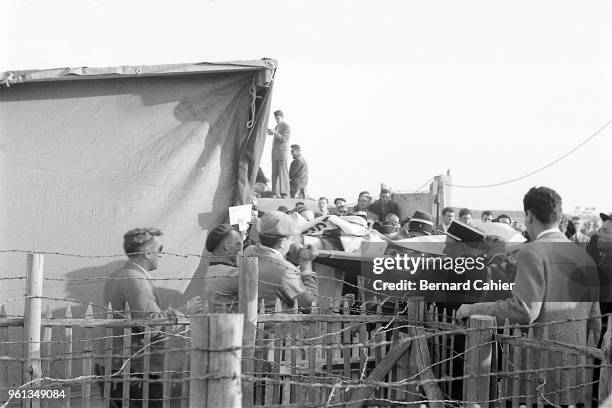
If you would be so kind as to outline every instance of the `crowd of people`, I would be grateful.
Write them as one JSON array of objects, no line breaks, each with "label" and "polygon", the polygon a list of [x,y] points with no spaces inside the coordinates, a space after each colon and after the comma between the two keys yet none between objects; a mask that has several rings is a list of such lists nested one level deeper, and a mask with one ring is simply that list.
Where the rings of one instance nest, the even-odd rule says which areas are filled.
[{"label": "crowd of people", "polygon": [[[506,224],[526,239],[509,262],[494,262],[491,256],[487,264],[490,277],[513,283],[513,290],[503,298],[484,298],[469,302],[447,304],[460,321],[476,314],[494,316],[499,323],[528,324],[563,322],[549,327],[549,336],[563,343],[586,345],[589,330],[600,340],[603,329],[601,315],[612,312],[612,214],[600,214],[601,224],[562,214],[562,199],[552,188],[534,187],[525,194],[523,201],[524,224],[506,214],[495,214],[489,210],[482,211],[479,221],[474,219],[471,209],[446,207],[442,210],[439,224],[428,211],[417,210],[410,217],[400,218],[400,210],[388,189],[382,189],[376,201],[366,190],[359,193],[356,204],[350,206],[344,198],[335,198],[332,206],[326,197],[319,197],[316,210],[309,209],[304,202],[297,202],[293,210],[281,205],[276,211],[258,211],[255,205],[252,225],[247,235],[227,223],[210,228],[205,243],[205,254],[184,294],[190,313],[203,311],[207,305],[210,312],[236,312],[240,295],[237,254],[256,257],[259,261],[258,293],[267,305],[274,305],[279,298],[285,308],[299,307],[299,311],[307,314],[318,293],[319,282],[313,263],[320,253],[313,245],[305,243],[302,231],[292,215],[296,213],[307,222],[329,215],[361,219],[364,226],[389,242],[425,236],[445,235],[445,256],[458,257],[505,253],[506,242],[501,237],[485,233],[484,225],[490,223]],[[150,273],[156,270],[163,251],[162,232],[154,228],[138,228],[124,234],[124,249],[128,258],[125,265],[110,275],[103,292],[104,304],[111,304],[117,318],[124,318],[126,303],[130,306],[132,318],[144,317],[145,312],[156,314],[164,313]],[[281,111],[275,111],[277,126],[267,132],[274,137],[271,197],[307,198],[308,168],[299,145],[290,145],[293,161],[289,167],[285,154],[289,146],[290,130]],[[162,368],[161,353],[152,352],[150,365],[149,406],[160,406],[162,387],[158,373]],[[114,406],[119,406],[123,391],[119,382],[113,386],[110,397]],[[132,338],[133,347],[142,347],[144,330],[135,327]],[[546,379],[545,390],[552,392],[560,386],[550,374]],[[137,400],[142,391],[137,385],[130,389],[131,397]],[[269,182],[260,170],[256,182],[261,185]],[[123,360],[114,358],[112,371],[119,370]],[[599,344],[609,356],[611,344]],[[121,333],[117,333],[116,346],[121,349]],[[186,310],[169,309],[177,317]],[[152,338],[154,351],[162,343]],[[136,360],[131,369],[142,373]],[[265,189],[256,189],[256,196],[263,196]],[[96,371],[104,374],[105,368],[97,364]],[[559,362],[547,361],[546,365],[553,367]],[[541,335],[541,327],[535,327],[536,336]]]},{"label": "crowd of people", "polygon": [[[188,306],[192,312],[202,311],[206,302],[211,312],[236,311],[239,297],[239,271],[235,257],[240,253],[259,258],[259,297],[271,306],[280,298],[285,308],[292,308],[296,302],[302,312],[307,313],[318,290],[318,277],[312,265],[319,253],[312,245],[304,244],[300,229],[290,214],[295,211],[307,220],[333,213],[342,216],[346,214],[361,216],[390,240],[438,234],[446,235],[446,256],[463,256],[489,250],[503,251],[503,244],[498,237],[488,236],[474,225],[469,209],[460,209],[456,220],[454,208],[445,208],[442,212],[441,223],[434,226],[433,217],[425,211],[416,211],[409,219],[399,220],[397,204],[392,201],[389,190],[382,190],[379,199],[373,202],[368,192],[360,192],[356,206],[348,206],[344,198],[336,198],[332,208],[324,196],[318,200],[317,211],[311,211],[301,202],[292,210],[258,212],[256,238],[246,237],[231,225],[222,224],[210,229],[205,244],[206,256],[196,271],[184,295],[189,299]],[[525,225],[516,226],[508,215],[482,211],[480,222],[510,224],[527,237],[510,268],[500,273],[515,284],[510,297],[487,302],[457,305],[457,319],[463,319],[475,314],[496,316],[498,323],[508,319],[511,323],[526,324],[568,320],[570,324],[551,328],[549,332],[556,340],[572,344],[586,345],[588,329],[601,338],[601,314],[612,312],[612,299],[608,299],[612,281],[612,215],[600,214],[602,225],[597,230],[586,228],[580,219],[565,217],[561,210],[561,198],[552,188],[531,188],[524,198]],[[156,269],[163,250],[161,230],[150,228],[130,230],[124,236],[124,248],[129,260],[124,266],[111,274],[104,290],[104,301],[112,305],[119,318],[123,318],[124,304],[130,304],[133,317],[142,317],[145,310],[152,313],[163,313],[150,273]],[[122,390],[114,387],[110,395],[120,399]],[[154,395],[162,390],[152,383],[150,391]],[[151,359],[151,368],[162,363]],[[185,312],[180,310],[172,310],[177,316]],[[577,273],[584,281],[575,281]],[[142,337],[135,337],[135,342],[142,342]]]}]

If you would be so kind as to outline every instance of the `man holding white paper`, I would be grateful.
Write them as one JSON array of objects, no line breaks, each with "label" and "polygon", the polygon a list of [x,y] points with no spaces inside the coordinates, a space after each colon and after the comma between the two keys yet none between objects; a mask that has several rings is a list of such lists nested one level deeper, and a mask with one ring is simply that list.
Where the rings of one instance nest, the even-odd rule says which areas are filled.
[{"label": "man holding white paper", "polygon": [[290,195],[288,156],[289,150],[290,128],[288,124],[284,121],[284,116],[282,111],[278,110],[273,113],[278,126],[273,129],[268,129],[267,134],[273,136],[272,159],[272,192],[282,197],[283,194]]}]

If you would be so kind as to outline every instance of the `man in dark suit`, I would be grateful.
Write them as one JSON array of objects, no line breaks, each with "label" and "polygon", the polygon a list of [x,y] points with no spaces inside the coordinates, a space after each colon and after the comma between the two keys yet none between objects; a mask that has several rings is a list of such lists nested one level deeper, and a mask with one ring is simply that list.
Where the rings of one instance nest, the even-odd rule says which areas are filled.
[{"label": "man in dark suit", "polygon": [[[461,306],[457,312],[457,319],[463,319],[476,314],[495,316],[498,324],[502,325],[507,318],[511,324],[535,324],[534,331],[535,338],[542,338],[544,326],[536,324],[558,321],[565,322],[548,326],[549,338],[559,342],[585,346],[590,328],[598,340],[601,330],[599,299],[599,281],[595,264],[585,251],[568,240],[558,227],[562,216],[561,197],[552,189],[545,187],[533,187],[524,197],[525,224],[529,235],[533,240],[525,245],[518,254],[516,260],[516,278],[511,298],[500,301]],[[560,384],[555,377],[555,372],[551,371],[540,375],[545,381],[544,395],[548,398],[559,394],[559,390],[577,384]],[[560,361],[551,355],[543,368],[560,366]],[[566,400],[560,404],[569,404]]]},{"label": "man in dark suit", "polygon": [[272,192],[282,197],[285,193],[288,197],[290,193],[288,157],[289,150],[290,128],[288,124],[284,121],[284,113],[278,109],[274,114],[277,124],[274,130],[268,128],[268,135],[273,135],[272,160]]}]

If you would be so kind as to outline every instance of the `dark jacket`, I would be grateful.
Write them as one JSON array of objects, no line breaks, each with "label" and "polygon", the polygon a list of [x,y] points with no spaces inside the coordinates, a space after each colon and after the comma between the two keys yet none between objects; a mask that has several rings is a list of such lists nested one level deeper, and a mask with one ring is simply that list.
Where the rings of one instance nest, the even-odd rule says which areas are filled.
[{"label": "dark jacket", "polygon": [[290,167],[289,172],[289,176],[290,182],[298,188],[303,188],[307,186],[308,180],[308,166],[305,160],[301,155],[292,161]]}]

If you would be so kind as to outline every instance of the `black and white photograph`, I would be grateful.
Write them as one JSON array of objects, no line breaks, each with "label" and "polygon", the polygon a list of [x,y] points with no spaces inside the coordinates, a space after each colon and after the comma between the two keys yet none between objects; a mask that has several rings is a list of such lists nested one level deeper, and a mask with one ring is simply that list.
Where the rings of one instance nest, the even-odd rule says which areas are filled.
[{"label": "black and white photograph", "polygon": [[439,0],[152,0],[0,0],[0,349],[0,408],[285,408],[476,408],[612,408],[612,2],[604,0]]}]

